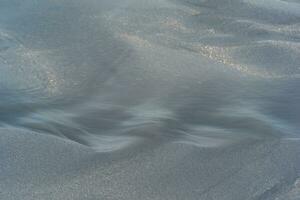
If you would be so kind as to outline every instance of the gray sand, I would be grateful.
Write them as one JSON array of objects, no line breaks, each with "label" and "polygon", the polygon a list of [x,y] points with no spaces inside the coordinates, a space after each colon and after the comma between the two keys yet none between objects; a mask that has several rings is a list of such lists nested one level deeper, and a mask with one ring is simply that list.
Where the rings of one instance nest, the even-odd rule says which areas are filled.
[{"label": "gray sand", "polygon": [[300,200],[300,123],[300,66],[300,5],[298,1],[268,0],[121,0],[46,0],[42,1],[0,0],[0,199],[7,200],[107,200],[176,200]]}]

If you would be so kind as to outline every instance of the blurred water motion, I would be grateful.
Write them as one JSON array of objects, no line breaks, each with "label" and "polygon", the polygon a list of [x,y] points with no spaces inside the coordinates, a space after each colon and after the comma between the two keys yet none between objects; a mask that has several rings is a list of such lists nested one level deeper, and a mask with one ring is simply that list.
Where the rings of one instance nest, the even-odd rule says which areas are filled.
[{"label": "blurred water motion", "polygon": [[[300,170],[299,146],[300,96],[300,5],[298,1],[268,0],[263,1],[255,0],[151,0],[113,0],[66,0],[42,1],[0,0],[0,180],[0,195],[5,199],[32,199],[176,199],[276,199],[299,199],[297,180]],[[31,186],[19,186],[19,182],[29,182]],[[120,178],[115,177],[120,172]]]}]

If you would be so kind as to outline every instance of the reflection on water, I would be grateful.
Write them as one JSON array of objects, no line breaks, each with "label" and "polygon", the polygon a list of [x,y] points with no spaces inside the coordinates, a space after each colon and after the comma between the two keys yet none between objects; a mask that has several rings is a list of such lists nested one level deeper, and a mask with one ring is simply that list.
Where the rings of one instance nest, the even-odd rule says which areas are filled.
[{"label": "reflection on water", "polygon": [[[290,19],[298,19],[298,3],[273,2],[271,8],[257,1],[249,2],[235,1],[237,8],[230,8],[229,2],[225,1],[219,4],[214,1],[192,1],[153,3],[148,2],[147,8],[137,2],[119,3],[109,3],[95,2],[85,3],[63,1],[36,3],[30,2],[18,3],[14,6],[5,1],[2,10],[10,10],[12,14],[1,23],[1,121],[11,125],[68,138],[83,144],[107,149],[101,140],[122,141],[120,147],[124,148],[123,143],[131,138],[150,139],[163,137],[172,140],[185,140],[186,136],[191,135],[188,139],[206,146],[202,136],[210,143],[214,141],[219,145],[245,137],[286,137],[295,136],[298,125],[299,113],[297,85],[299,84],[299,65],[298,24]],[[285,9],[278,4],[287,7],[282,15],[277,15],[279,9]],[[195,130],[190,127],[210,127],[211,131],[200,128]],[[273,23],[275,18],[280,20]],[[14,14],[14,10],[20,11]]]}]

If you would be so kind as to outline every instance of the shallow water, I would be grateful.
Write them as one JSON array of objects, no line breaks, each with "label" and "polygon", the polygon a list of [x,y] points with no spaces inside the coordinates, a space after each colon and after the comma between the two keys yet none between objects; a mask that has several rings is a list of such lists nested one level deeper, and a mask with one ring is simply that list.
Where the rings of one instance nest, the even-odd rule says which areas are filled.
[{"label": "shallow water", "polygon": [[299,199],[299,185],[297,180],[300,173],[299,141],[300,99],[300,5],[299,1],[267,0],[209,0],[113,0],[68,0],[42,1],[0,0],[0,181],[0,199],[36,199],[229,199]]}]

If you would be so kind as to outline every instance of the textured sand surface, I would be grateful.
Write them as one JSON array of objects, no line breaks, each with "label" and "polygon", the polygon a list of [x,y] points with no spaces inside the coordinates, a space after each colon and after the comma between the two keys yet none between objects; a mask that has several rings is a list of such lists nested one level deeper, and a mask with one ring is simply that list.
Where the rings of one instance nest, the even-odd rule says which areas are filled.
[{"label": "textured sand surface", "polygon": [[300,5],[298,1],[268,0],[92,0],[46,0],[42,1],[0,0],[0,199],[7,200],[69,200],[123,200],[184,200],[296,200],[300,199],[299,179],[300,175],[300,89]]}]

